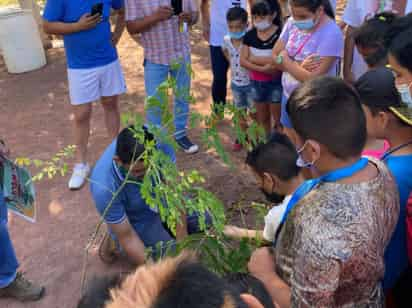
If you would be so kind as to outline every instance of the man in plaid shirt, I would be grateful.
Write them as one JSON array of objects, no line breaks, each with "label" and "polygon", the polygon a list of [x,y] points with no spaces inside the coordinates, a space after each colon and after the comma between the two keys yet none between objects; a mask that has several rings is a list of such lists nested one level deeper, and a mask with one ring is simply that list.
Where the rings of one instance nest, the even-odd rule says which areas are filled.
[{"label": "man in plaid shirt", "polygon": [[[197,4],[195,0],[182,0],[182,12],[177,12],[171,6],[171,0],[126,0],[126,13],[127,29],[131,35],[141,34],[141,43],[144,49],[144,72],[146,93],[148,97],[155,96],[159,85],[168,79],[169,74],[176,79],[178,90],[175,97],[174,108],[175,139],[179,146],[187,153],[192,154],[198,152],[198,146],[192,143],[186,135],[186,129],[189,112],[190,73],[187,66],[191,64],[189,34],[186,27],[197,23],[198,17]],[[161,126],[161,115],[158,108],[148,108],[146,118],[150,124]]]}]

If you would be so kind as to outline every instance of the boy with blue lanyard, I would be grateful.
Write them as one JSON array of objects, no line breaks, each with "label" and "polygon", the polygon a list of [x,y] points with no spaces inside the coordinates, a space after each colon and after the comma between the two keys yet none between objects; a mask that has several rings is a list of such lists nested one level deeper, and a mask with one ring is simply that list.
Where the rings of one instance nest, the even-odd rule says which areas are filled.
[{"label": "boy with blue lanyard", "polygon": [[[130,128],[125,128],[106,150],[96,164],[91,176],[90,187],[96,208],[108,227],[110,235],[106,236],[102,243],[99,253],[102,260],[106,263],[113,263],[119,255],[120,249],[134,265],[139,265],[145,263],[145,248],[152,248],[157,253],[162,253],[156,250],[159,244],[164,244],[175,240],[168,229],[163,223],[157,210],[150,207],[144,200],[140,190],[140,184],[145,174],[145,167],[143,161],[137,160],[145,151],[145,146],[138,141]],[[187,222],[177,226],[176,234],[178,239],[182,238],[188,233],[195,233],[199,231],[198,216],[194,215],[187,217]],[[170,147],[159,144],[158,148],[163,151],[175,162],[174,152],[169,152]],[[145,129],[145,142],[153,140],[154,136]],[[129,179],[138,183],[128,183],[122,186],[130,169]],[[112,201],[114,192],[118,193]],[[211,223],[207,218],[206,224]]]},{"label": "boy with blue lanyard", "polygon": [[396,229],[385,254],[385,263],[386,267],[384,283],[383,285],[385,290],[393,289],[401,274],[408,268],[408,262],[406,232],[406,208],[409,196],[412,191],[412,109],[407,104],[402,102],[395,85],[395,79],[392,71],[386,68],[380,68],[368,72],[361,77],[357,82],[355,86],[360,96],[367,119],[368,137],[372,139],[378,139],[387,140],[391,147],[389,150],[382,158],[395,178],[398,187],[400,199],[400,214]]},{"label": "boy with blue lanyard", "polygon": [[[45,292],[44,287],[35,285],[26,279],[22,273],[18,271],[19,265],[10,236],[8,228],[8,212],[6,202],[3,193],[3,183],[0,183],[0,300],[4,298],[13,298],[23,302],[32,301],[36,301],[42,298]],[[8,151],[3,141],[0,140],[0,174],[2,174],[2,157],[8,156]]]},{"label": "boy with blue lanyard", "polygon": [[360,157],[366,142],[366,120],[357,93],[342,80],[331,77],[320,77],[304,83],[293,92],[288,103],[288,112],[294,127],[299,154],[297,165],[311,169],[314,179],[306,182],[299,187],[288,204],[284,219],[284,224],[279,236],[274,257],[267,248],[254,252],[249,265],[249,269],[253,275],[260,279],[271,293],[273,300],[283,307],[354,307],[373,306],[380,307],[383,300],[381,281],[384,275],[384,253],[397,223],[399,211],[399,201],[395,183],[386,166],[382,162]]}]

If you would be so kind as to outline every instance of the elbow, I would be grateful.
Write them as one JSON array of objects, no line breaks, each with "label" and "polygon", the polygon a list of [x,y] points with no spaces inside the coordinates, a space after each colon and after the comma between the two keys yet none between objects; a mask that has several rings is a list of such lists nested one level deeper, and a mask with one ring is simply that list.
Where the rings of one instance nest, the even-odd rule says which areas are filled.
[{"label": "elbow", "polygon": [[139,33],[138,28],[137,30],[133,22],[128,22],[130,21],[126,22],[126,28],[128,32],[130,35],[134,35]]}]

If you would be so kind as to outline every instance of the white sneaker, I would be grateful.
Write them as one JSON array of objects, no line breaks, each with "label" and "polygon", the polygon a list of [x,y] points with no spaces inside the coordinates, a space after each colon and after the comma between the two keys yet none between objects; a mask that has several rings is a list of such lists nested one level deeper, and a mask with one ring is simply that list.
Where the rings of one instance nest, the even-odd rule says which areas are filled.
[{"label": "white sneaker", "polygon": [[86,179],[88,176],[90,172],[90,166],[86,163],[78,163],[80,164],[75,164],[71,178],[68,185],[70,190],[77,190],[81,188],[85,183]]}]

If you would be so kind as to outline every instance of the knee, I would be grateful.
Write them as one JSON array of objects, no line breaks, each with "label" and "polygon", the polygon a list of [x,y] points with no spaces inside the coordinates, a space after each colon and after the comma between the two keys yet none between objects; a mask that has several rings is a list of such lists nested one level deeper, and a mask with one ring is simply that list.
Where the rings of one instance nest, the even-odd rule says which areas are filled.
[{"label": "knee", "polygon": [[74,119],[76,123],[82,124],[86,122],[90,121],[91,115],[91,108],[81,108],[83,109],[79,109],[74,112]]},{"label": "knee", "polygon": [[105,111],[108,112],[118,112],[119,108],[118,107],[118,102],[117,98],[103,98],[102,101],[102,105]]}]

